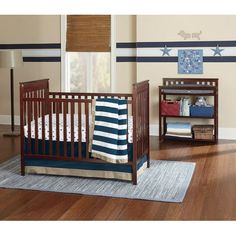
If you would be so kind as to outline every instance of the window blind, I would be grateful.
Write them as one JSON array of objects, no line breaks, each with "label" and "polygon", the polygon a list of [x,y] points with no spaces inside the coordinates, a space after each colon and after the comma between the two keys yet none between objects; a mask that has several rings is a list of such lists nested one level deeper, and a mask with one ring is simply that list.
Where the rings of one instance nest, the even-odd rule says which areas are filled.
[{"label": "window blind", "polygon": [[110,52],[111,48],[110,46],[111,30],[111,15],[68,15],[67,18],[66,51],[75,52]]}]

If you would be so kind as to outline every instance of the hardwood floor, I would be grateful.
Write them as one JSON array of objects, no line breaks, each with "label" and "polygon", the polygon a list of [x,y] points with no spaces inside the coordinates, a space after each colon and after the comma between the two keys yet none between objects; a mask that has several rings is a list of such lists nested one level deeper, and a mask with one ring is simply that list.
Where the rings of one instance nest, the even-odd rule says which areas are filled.
[{"label": "hardwood floor", "polygon": [[[191,161],[196,162],[196,169],[191,183],[183,203],[167,203],[148,201],[123,199],[106,197],[85,196],[81,195],[46,192],[5,189],[0,189],[0,219],[5,220],[236,220],[236,141],[221,141],[216,145],[191,145],[190,143],[172,142],[166,142],[159,145],[156,138],[151,138],[151,145],[152,149],[151,154],[151,159],[161,159],[181,161]],[[8,128],[5,126],[0,126],[0,163],[19,153],[20,147],[19,138],[2,137],[2,132]]]}]

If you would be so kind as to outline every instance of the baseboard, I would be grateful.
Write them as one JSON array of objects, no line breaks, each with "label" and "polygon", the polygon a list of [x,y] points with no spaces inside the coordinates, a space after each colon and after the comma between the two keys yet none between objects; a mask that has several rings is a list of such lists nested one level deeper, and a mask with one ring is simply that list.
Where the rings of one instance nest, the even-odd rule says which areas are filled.
[{"label": "baseboard", "polygon": [[[219,128],[219,139],[236,140],[236,128]],[[153,136],[159,136],[159,125],[157,125],[151,124],[150,127],[150,135]]]},{"label": "baseboard", "polygon": [[219,128],[219,139],[225,139],[232,140],[236,140],[236,128]]},{"label": "baseboard", "polygon": [[[236,140],[236,128],[219,128],[219,139]],[[0,115],[0,124],[9,125],[11,124],[11,117],[8,115]],[[159,125],[151,124],[150,127],[150,135],[153,136],[159,136]],[[15,125],[20,125],[20,116],[15,116]]]}]

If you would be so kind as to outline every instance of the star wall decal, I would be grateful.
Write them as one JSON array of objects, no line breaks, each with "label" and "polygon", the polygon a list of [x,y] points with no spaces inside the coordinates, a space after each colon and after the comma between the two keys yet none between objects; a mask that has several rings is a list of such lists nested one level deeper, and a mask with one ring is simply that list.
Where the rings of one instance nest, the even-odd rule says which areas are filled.
[{"label": "star wall decal", "polygon": [[170,56],[169,52],[173,49],[168,49],[166,45],[165,46],[163,49],[159,49],[163,52],[162,56],[166,56],[164,55]]},{"label": "star wall decal", "polygon": [[215,49],[211,49],[213,52],[214,50],[214,55],[212,56],[216,56],[217,55],[222,56],[221,53],[224,49],[220,49],[218,44]]}]

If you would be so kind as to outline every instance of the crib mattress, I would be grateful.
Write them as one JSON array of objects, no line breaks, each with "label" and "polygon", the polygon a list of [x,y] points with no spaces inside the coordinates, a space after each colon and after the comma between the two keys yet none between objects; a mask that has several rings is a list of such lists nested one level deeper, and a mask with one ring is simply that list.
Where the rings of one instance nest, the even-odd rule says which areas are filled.
[{"label": "crib mattress", "polygon": [[[71,142],[71,115],[67,114],[66,118],[67,142]],[[133,133],[133,121],[132,117],[128,117],[128,142],[132,144],[133,137],[132,139]],[[63,118],[63,114],[59,114],[59,141],[64,141],[64,135]],[[78,135],[79,131],[78,126],[78,115],[74,113],[74,142],[78,142]],[[86,142],[86,128],[85,115],[81,115],[82,131],[82,142]],[[56,114],[52,114],[52,140],[56,142]],[[45,140],[49,140],[49,115],[45,115]],[[42,117],[41,117],[39,118],[38,119],[38,139],[42,139]],[[35,120],[31,121],[31,138],[34,139],[35,137]],[[24,133],[26,138],[28,138],[28,125],[24,125]],[[91,115],[89,118],[89,122],[91,123]]]}]

